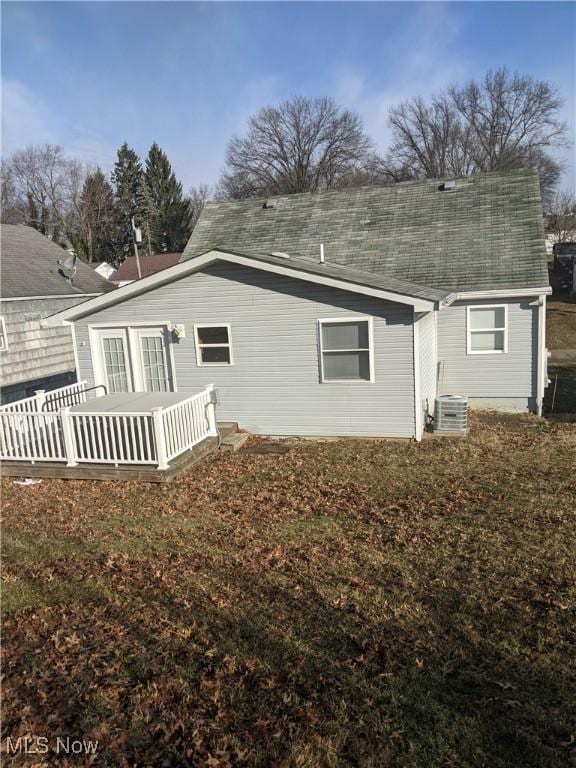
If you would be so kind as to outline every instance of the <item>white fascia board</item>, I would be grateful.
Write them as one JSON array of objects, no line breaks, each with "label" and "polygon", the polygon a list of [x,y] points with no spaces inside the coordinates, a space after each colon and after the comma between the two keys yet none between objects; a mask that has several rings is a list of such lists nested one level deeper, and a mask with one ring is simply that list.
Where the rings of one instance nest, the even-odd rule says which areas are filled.
[{"label": "white fascia board", "polygon": [[130,298],[193,273],[217,261],[224,261],[305,281],[337,288],[349,292],[358,293],[398,303],[406,304],[413,307],[415,311],[432,311],[435,307],[436,302],[360,285],[331,277],[304,272],[296,266],[265,262],[254,258],[216,250],[212,250],[200,256],[192,258],[149,276],[130,283],[113,291],[45,318],[42,325],[58,325],[67,320],[74,320]]},{"label": "white fascia board", "polygon": [[547,286],[536,288],[499,289],[493,290],[471,291],[458,292],[452,294],[442,303],[446,306],[456,301],[472,300],[477,299],[519,298],[526,297],[533,297],[552,294],[552,288]]}]

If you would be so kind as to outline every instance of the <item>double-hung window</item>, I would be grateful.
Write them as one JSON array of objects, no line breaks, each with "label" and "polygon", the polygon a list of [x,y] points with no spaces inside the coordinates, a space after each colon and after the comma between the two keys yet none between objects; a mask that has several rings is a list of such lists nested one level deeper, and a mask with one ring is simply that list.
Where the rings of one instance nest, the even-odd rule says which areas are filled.
[{"label": "double-hung window", "polygon": [[324,319],[319,321],[320,363],[322,382],[338,382],[373,381],[373,367],[372,330],[371,319]]},{"label": "double-hung window", "polygon": [[507,305],[484,306],[468,306],[467,311],[467,354],[499,354],[507,352]]},{"label": "double-hung window", "polygon": [[233,364],[231,334],[230,325],[226,324],[222,325],[194,325],[195,335],[197,362],[198,366],[210,366],[229,365]]}]

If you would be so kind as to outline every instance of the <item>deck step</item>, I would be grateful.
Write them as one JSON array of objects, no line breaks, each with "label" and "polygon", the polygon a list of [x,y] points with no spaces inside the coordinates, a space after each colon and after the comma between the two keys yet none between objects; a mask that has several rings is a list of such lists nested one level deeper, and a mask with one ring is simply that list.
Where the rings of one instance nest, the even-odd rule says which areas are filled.
[{"label": "deck step", "polygon": [[250,436],[250,433],[246,432],[237,432],[226,435],[221,441],[220,447],[222,450],[233,451],[237,451],[246,443]]},{"label": "deck step", "polygon": [[238,432],[238,422],[218,422],[218,428],[221,439],[231,434]]}]

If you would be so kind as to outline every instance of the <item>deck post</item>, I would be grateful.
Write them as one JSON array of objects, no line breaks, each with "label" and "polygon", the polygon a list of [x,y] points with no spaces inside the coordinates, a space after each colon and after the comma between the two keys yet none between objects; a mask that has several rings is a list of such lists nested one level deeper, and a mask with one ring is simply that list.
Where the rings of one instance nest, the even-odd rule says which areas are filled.
[{"label": "deck post", "polygon": [[164,424],[163,411],[162,407],[153,407],[151,411],[153,419],[153,427],[156,450],[157,455],[156,458],[158,463],[157,468],[159,470],[164,470],[168,469],[166,445],[164,430]]},{"label": "deck post", "polygon": [[40,389],[35,391],[37,411],[41,413],[43,405],[46,401],[46,393],[44,389]]},{"label": "deck post", "polygon": [[210,400],[206,408],[206,412],[209,425],[209,434],[212,436],[217,436],[218,432],[215,409],[215,404],[216,400],[214,390],[214,384],[206,385],[205,390],[210,394]]},{"label": "deck post", "polygon": [[75,450],[75,444],[72,425],[72,420],[70,416],[70,407],[65,407],[60,410],[60,414],[65,451],[67,459],[67,466],[72,467],[77,465]]}]

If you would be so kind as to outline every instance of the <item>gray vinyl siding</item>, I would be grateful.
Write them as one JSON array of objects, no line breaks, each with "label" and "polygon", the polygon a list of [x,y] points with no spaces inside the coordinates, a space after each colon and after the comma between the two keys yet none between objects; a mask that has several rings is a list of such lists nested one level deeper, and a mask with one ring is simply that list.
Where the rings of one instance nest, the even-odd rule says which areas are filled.
[{"label": "gray vinyl siding", "polygon": [[7,337],[8,348],[0,353],[0,368],[2,387],[8,387],[23,382],[34,381],[68,372],[73,372],[75,368],[72,334],[69,326],[41,327],[41,319],[87,300],[85,296],[68,296],[40,299],[4,300],[0,301],[0,314],[4,319]]},{"label": "gray vinyl siding", "polygon": [[[172,345],[178,391],[195,393],[208,383],[214,383],[218,391],[217,419],[236,421],[244,428],[259,434],[289,435],[380,436],[411,437],[414,433],[412,308],[231,264],[216,264],[206,270],[183,278],[76,321],[76,335],[81,377],[93,381],[94,375],[90,351],[88,325],[112,323],[130,324],[139,322],[184,324],[187,337]],[[360,315],[373,316],[375,382],[320,383],[317,319],[354,317]],[[197,366],[194,339],[195,324],[230,324],[234,365],[221,367]]]},{"label": "gray vinyl siding", "polygon": [[[538,308],[534,299],[516,300],[497,300],[458,302],[438,313],[438,326],[439,394],[466,394],[473,400],[472,404],[492,403],[505,409],[507,400],[514,410],[518,403],[523,403],[526,409],[536,396],[537,372]],[[467,354],[467,306],[479,306],[484,305],[508,305],[508,352],[500,354]]]},{"label": "gray vinyl siding", "polygon": [[419,333],[420,368],[420,397],[424,414],[429,413],[433,413],[434,407],[434,400],[436,393],[436,349],[434,312],[430,312],[420,316],[418,321]]}]

